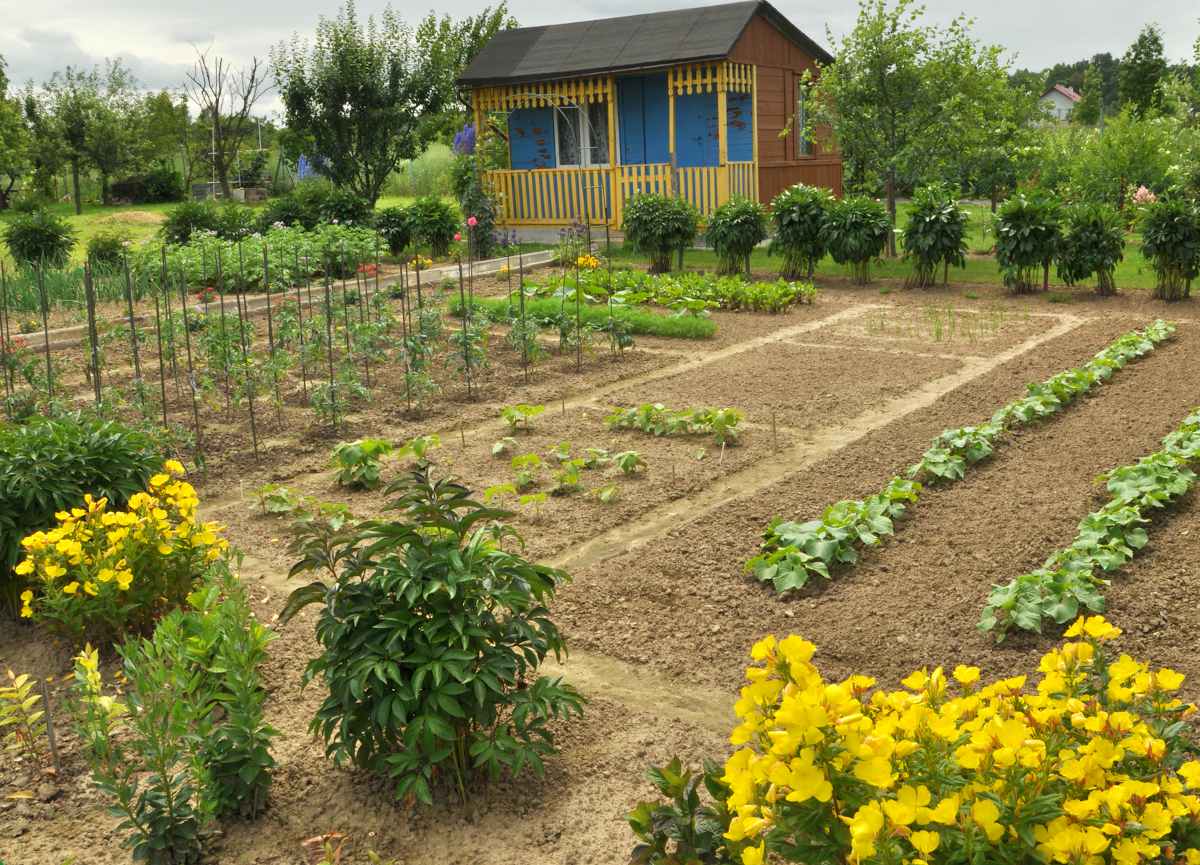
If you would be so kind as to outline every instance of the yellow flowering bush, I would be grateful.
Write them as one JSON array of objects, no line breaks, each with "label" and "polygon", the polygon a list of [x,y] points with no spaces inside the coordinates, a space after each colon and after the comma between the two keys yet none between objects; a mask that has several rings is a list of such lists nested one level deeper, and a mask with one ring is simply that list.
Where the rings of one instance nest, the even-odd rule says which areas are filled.
[{"label": "yellow flowering bush", "polygon": [[857,675],[836,683],[826,682],[811,661],[815,646],[796,636],[757,642],[736,709],[740,722],[730,738],[736,749],[723,768],[729,826],[724,836],[729,855],[744,865],[759,865],[777,855],[786,861],[930,865],[934,863],[1037,862],[1085,865],[1200,862],[1200,761],[1189,758],[1185,719],[1196,711],[1176,696],[1184,676],[1169,669],[1155,669],[1126,655],[1112,656],[1105,645],[1121,632],[1099,616],[1078,619],[1065,635],[1073,639],[1041,657],[1037,686],[1028,690],[1026,675],[981,685],[979,668],[958,666],[948,677],[942,668],[913,672],[896,691],[875,690],[873,678]]},{"label": "yellow flowering bush", "polygon": [[577,267],[583,270],[593,270],[597,269],[601,266],[601,262],[596,256],[589,254],[579,255],[576,261]]},{"label": "yellow flowering bush", "polygon": [[14,570],[33,584],[21,596],[21,616],[31,618],[79,642],[86,638],[108,642],[127,632],[145,632],[163,612],[181,605],[210,564],[222,556],[229,546],[217,524],[197,521],[198,498],[192,485],[183,479],[183,465],[168,459],[162,472],[150,477],[147,490],[133,494],[123,510],[109,510],[108,499],[86,495],[82,506],[57,513],[55,528],[30,534],[21,540],[24,557]]}]

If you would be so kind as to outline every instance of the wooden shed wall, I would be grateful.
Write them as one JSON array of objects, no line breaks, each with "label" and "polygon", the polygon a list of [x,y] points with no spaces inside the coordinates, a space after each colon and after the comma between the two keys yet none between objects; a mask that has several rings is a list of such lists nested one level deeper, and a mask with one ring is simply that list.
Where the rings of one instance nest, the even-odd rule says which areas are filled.
[{"label": "wooden shed wall", "polygon": [[840,196],[842,192],[842,172],[840,155],[826,143],[830,140],[828,130],[816,129],[811,155],[797,158],[795,129],[780,137],[795,109],[797,77],[810,69],[815,75],[818,71],[815,59],[762,16],[754,16],[729,56],[730,61],[754,64],[757,68],[758,103],[759,199],[767,203],[780,191],[798,182],[828,187]]}]

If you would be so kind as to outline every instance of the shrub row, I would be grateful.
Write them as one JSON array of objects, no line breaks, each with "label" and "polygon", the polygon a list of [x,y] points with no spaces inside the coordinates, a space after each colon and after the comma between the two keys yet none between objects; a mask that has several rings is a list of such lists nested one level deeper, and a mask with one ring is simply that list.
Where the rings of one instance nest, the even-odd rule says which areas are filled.
[{"label": "shrub row", "polygon": [[773,313],[780,313],[795,305],[814,302],[817,292],[813,283],[780,279],[773,282],[746,281],[739,276],[714,277],[694,272],[652,274],[638,270],[614,270],[592,269],[582,270],[577,274],[553,275],[532,287],[540,295],[570,293],[578,285],[588,298],[612,298],[615,303],[635,305],[648,304],[669,308],[677,312],[699,313],[711,308]]},{"label": "shrub row", "polygon": [[746,567],[761,582],[770,583],[779,593],[803,588],[814,575],[829,580],[831,567],[856,563],[859,548],[878,545],[884,537],[895,533],[895,520],[918,499],[924,483],[962,479],[966,468],[992,455],[1000,437],[1009,429],[1046,418],[1091,389],[1131,361],[1148,353],[1175,331],[1173,324],[1157,321],[1141,330],[1124,334],[1081,367],[1061,372],[1044,382],[1029,385],[1027,395],[1002,407],[983,425],[947,430],[940,434],[918,462],[908,469],[907,478],[893,477],[883,491],[864,500],[842,500],[828,507],[820,518],[802,523],[774,519],[764,533],[761,552],[747,562]]},{"label": "shrub row", "polygon": [[1104,506],[1082,519],[1073,544],[1049,557],[1041,567],[991,591],[978,627],[983,631],[994,631],[1001,640],[1011,627],[1040,633],[1046,620],[1060,625],[1074,618],[1083,609],[1099,612],[1104,610],[1103,588],[1109,582],[1100,575],[1118,569],[1149,541],[1145,528],[1151,511],[1167,506],[1189,491],[1197,478],[1191,467],[1200,459],[1200,411],[1195,411],[1174,431],[1163,439],[1161,449],[1131,465],[1114,469],[1103,476],[1110,499]]},{"label": "shrub row", "polygon": [[[716,323],[705,317],[664,315],[647,310],[586,304],[579,309],[582,322],[585,326],[603,329],[611,317],[626,326],[630,334],[686,339],[709,339],[716,331]],[[483,314],[493,321],[512,321],[520,317],[518,302],[507,298],[476,298],[470,301],[472,311]],[[530,322],[556,324],[564,313],[564,303],[559,299],[540,298],[527,300],[525,306],[525,316]],[[451,314],[461,316],[464,304],[458,297],[452,297],[450,301]],[[573,305],[565,313],[574,322],[575,311]]]}]

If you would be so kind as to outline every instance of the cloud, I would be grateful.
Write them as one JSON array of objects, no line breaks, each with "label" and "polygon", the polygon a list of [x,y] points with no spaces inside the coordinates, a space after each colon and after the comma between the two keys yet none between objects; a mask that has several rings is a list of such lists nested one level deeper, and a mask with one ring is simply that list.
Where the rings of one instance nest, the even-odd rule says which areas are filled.
[{"label": "cloud", "polygon": [[145,89],[178,88],[183,80],[186,64],[166,62],[154,58],[142,56],[129,50],[119,50],[107,55],[95,54],[84,49],[73,34],[57,30],[26,28],[0,41],[0,53],[4,54],[8,63],[10,78],[20,84],[31,81],[39,85],[49,80],[54,73],[68,66],[83,69],[103,66],[106,59],[120,58],[133,74]]}]

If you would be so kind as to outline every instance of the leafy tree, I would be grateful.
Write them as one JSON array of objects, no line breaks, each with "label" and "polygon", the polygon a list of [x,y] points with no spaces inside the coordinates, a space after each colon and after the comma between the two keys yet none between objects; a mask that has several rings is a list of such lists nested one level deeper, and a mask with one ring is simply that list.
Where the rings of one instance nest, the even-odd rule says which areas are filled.
[{"label": "leafy tree", "polygon": [[[856,25],[837,47],[837,62],[823,71],[816,85],[817,115],[831,124],[846,159],[862,171],[878,170],[886,196],[889,219],[895,225],[897,191],[901,181],[916,182],[926,179],[937,165],[960,162],[964,144],[970,143],[969,131],[993,111],[992,99],[1006,94],[1007,73],[998,48],[978,45],[971,37],[966,19],[959,17],[943,28],[922,24],[916,0],[899,0],[891,7],[886,0],[861,0]],[[894,253],[894,238],[888,237],[888,247]]]},{"label": "leafy tree", "polygon": [[306,152],[313,156],[314,169],[340,187],[347,187],[374,205],[386,180],[402,161],[419,153],[421,117],[441,110],[444,103],[436,63],[420,51],[409,28],[389,6],[378,19],[371,17],[361,24],[352,0],[347,0],[335,19],[320,19],[312,46],[295,38],[290,46],[279,45],[274,54],[276,77],[283,99],[287,125]]},{"label": "leafy tree", "polygon": [[472,110],[467,93],[458,87],[457,78],[490,39],[499,31],[518,27],[518,22],[510,13],[505,0],[494,6],[487,6],[479,13],[456,20],[447,14],[439,17],[432,12],[421,21],[414,34],[417,50],[429,58],[442,110],[428,114],[422,121],[422,141],[447,140],[460,129]]},{"label": "leafy tree", "polygon": [[1067,209],[1063,234],[1056,256],[1058,274],[1069,286],[1095,275],[1097,280],[1097,294],[1108,295],[1117,293],[1112,273],[1123,258],[1124,248],[1124,224],[1116,208],[1106,204],[1081,204]]},{"label": "leafy tree", "polygon": [[83,71],[67,66],[62,73],[56,72],[45,86],[49,106],[53,116],[53,125],[47,124],[43,130],[61,140],[63,159],[71,168],[73,195],[76,215],[82,213],[82,201],[80,187],[80,176],[87,159],[87,137],[89,125],[99,98],[100,79],[97,70]]},{"label": "leafy tree", "polygon": [[1028,195],[1019,193],[1006,201],[1000,208],[996,218],[996,258],[1001,270],[1004,283],[1018,293],[1028,293],[1036,290],[1038,270],[1042,272],[1042,290],[1048,289],[1049,269],[1058,250],[1061,237],[1061,208],[1057,200],[1039,189]]},{"label": "leafy tree", "polygon": [[141,113],[136,80],[119,59],[107,63],[104,76],[96,75],[94,79],[96,86],[90,104],[82,144],[83,155],[100,176],[102,204],[111,204],[110,183],[113,178],[133,168],[145,154],[142,132]]},{"label": "leafy tree", "polygon": [[1130,105],[1135,116],[1140,117],[1162,106],[1161,85],[1167,70],[1161,31],[1156,24],[1148,24],[1139,34],[1122,59],[1120,70],[1120,92],[1122,102]]},{"label": "leafy tree", "polygon": [[943,282],[948,282],[949,266],[965,267],[967,211],[961,207],[948,189],[937,185],[916,189],[909,215],[909,221],[903,235],[905,257],[914,261],[914,270],[905,282],[908,287],[929,287],[936,284],[938,268],[943,269]]},{"label": "leafy tree", "polygon": [[38,195],[44,198],[53,198],[57,196],[57,177],[65,164],[67,156],[65,141],[60,132],[57,119],[53,113],[49,97],[44,91],[39,94],[28,88],[22,96],[22,105],[25,124],[30,137],[28,154],[32,184]]},{"label": "leafy tree", "polygon": [[1071,119],[1077,122],[1088,125],[1094,125],[1098,123],[1103,113],[1103,85],[1099,71],[1095,66],[1089,65],[1085,73],[1079,100],[1072,111]]},{"label": "leafy tree", "polygon": [[8,207],[11,193],[18,179],[25,174],[29,167],[29,155],[30,138],[19,102],[9,97],[7,91],[8,83],[5,68],[5,59],[0,54],[0,211]]}]

